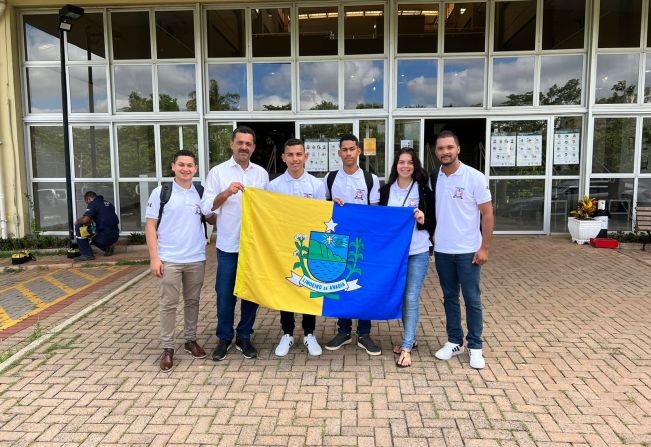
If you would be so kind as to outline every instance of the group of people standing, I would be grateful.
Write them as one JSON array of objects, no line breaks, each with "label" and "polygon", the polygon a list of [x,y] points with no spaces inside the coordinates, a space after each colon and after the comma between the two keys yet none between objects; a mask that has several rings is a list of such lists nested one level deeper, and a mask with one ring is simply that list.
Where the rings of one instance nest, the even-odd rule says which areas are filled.
[{"label": "group of people standing", "polygon": [[[403,300],[403,341],[393,349],[399,367],[411,366],[411,351],[416,345],[416,332],[419,316],[419,295],[428,270],[432,243],[436,266],[444,296],[448,342],[434,355],[443,361],[464,352],[459,297],[462,290],[465,303],[468,333],[466,339],[470,354],[470,367],[485,367],[482,351],[482,312],[479,283],[481,265],[487,261],[493,228],[491,197],[483,175],[459,160],[460,147],[456,136],[447,130],[439,134],[436,145],[436,155],[442,166],[428,177],[413,149],[404,148],[397,154],[387,183],[381,187],[377,176],[361,169],[358,164],[361,149],[356,135],[348,134],[340,137],[339,152],[343,167],[319,180],[304,170],[309,155],[300,139],[290,139],[284,145],[282,159],[287,166],[285,173],[270,182],[267,171],[250,161],[256,143],[254,130],[242,125],[233,131],[230,146],[233,157],[211,169],[205,183],[205,189],[194,186],[193,178],[198,169],[196,155],[184,150],[177,152],[171,167],[175,177],[172,184],[154,189],[148,201],[146,231],[152,273],[161,279],[161,295],[160,306],[162,355],[159,368],[166,373],[173,369],[175,348],[175,315],[181,292],[184,300],[184,349],[195,358],[206,358],[206,351],[196,342],[200,292],[205,270],[205,246],[202,219],[216,220],[217,242],[217,269],[215,286],[217,310],[217,344],[210,357],[216,361],[224,360],[233,344],[248,359],[257,357],[257,351],[251,341],[258,304],[240,299],[240,320],[234,329],[234,316],[237,299],[234,295],[242,214],[242,193],[248,186],[300,197],[334,201],[340,206],[350,203],[413,208],[414,223],[408,261],[407,280]],[[284,357],[294,344],[295,317],[293,313],[283,311],[280,316],[282,335],[274,354]],[[370,355],[381,355],[381,349],[371,337],[371,321],[358,319],[355,341]],[[322,349],[314,334],[316,321],[314,315],[302,315],[303,343],[311,356],[322,355]],[[324,345],[327,350],[336,350],[352,342],[352,319],[338,319],[338,333]]]}]

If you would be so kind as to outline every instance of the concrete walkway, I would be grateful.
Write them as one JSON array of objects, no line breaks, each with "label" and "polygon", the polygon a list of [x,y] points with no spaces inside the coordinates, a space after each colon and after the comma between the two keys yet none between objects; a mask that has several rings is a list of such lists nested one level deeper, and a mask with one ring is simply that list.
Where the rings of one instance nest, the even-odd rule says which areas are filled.
[{"label": "concrete walkway", "polygon": [[[421,318],[412,368],[397,369],[391,347],[400,341],[401,327],[398,322],[373,322],[373,335],[384,351],[382,356],[370,357],[352,343],[335,352],[325,351],[320,358],[310,358],[300,344],[281,360],[272,353],[281,334],[278,312],[259,310],[254,341],[261,357],[248,361],[233,349],[224,361],[193,360],[181,350],[176,355],[177,368],[169,375],[159,372],[158,284],[154,277],[147,277],[52,338],[0,376],[0,445],[226,445],[261,446],[341,445],[360,446],[651,446],[651,252],[630,252],[573,245],[567,238],[535,237],[498,237],[483,273],[486,369],[478,371],[469,368],[467,354],[443,363],[432,355],[446,339],[441,295],[435,270],[431,269],[421,299]],[[199,340],[209,350],[215,346],[214,259],[213,246],[201,306]],[[317,318],[317,336],[323,343],[335,333],[335,320]]]}]

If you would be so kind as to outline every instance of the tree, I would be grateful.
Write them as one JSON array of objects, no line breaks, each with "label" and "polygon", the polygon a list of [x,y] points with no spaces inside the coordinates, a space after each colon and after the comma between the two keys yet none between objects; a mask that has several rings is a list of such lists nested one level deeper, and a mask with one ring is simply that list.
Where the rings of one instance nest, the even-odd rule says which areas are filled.
[{"label": "tree", "polygon": [[508,99],[500,104],[502,106],[529,106],[533,105],[533,91],[529,91],[521,94],[513,94],[507,95]]},{"label": "tree", "polygon": [[331,101],[329,101],[323,100],[322,102],[310,108],[310,110],[336,110],[338,109],[338,105]]},{"label": "tree", "polygon": [[545,105],[581,104],[581,94],[580,79],[570,79],[564,85],[560,87],[556,84],[550,87],[546,94],[540,92],[540,104]]},{"label": "tree", "polygon": [[597,99],[596,103],[602,104],[625,103],[634,103],[636,100],[636,95],[635,91],[637,86],[634,84],[627,86],[626,80],[617,81],[611,88],[612,94],[610,97]]},{"label": "tree", "polygon": [[[223,95],[220,94],[218,81],[213,79],[209,80],[209,105],[211,111],[221,111],[240,110],[239,106],[241,97],[239,93],[233,93],[229,92]],[[196,111],[196,104],[194,109]]]},{"label": "tree", "polygon": [[277,106],[268,104],[263,105],[264,110],[269,111],[287,110],[291,110],[291,103],[287,103],[287,104]]},{"label": "tree", "polygon": [[128,100],[129,105],[120,109],[120,111],[125,112],[153,112],[153,99],[151,93],[148,98],[144,98],[140,96],[138,92],[134,91],[129,93]]},{"label": "tree", "polygon": [[176,111],[180,111],[177,98],[173,98],[173,97],[162,92],[159,96],[159,110],[162,112]]}]

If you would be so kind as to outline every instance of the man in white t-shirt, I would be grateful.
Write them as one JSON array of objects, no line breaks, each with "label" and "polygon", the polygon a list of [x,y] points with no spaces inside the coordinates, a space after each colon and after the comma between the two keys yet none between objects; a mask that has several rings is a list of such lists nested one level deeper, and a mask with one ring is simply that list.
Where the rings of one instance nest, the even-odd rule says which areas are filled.
[{"label": "man in white t-shirt", "polygon": [[196,156],[191,151],[181,150],[176,153],[171,168],[176,177],[171,184],[171,194],[161,210],[161,196],[162,186],[155,188],[149,198],[146,213],[146,237],[150,259],[150,269],[155,276],[161,279],[160,313],[161,329],[160,337],[163,350],[160,366],[161,371],[170,372],[173,368],[173,359],[175,347],[176,310],[182,288],[184,303],[184,321],[185,351],[198,359],[207,357],[204,349],[196,342],[200,295],[205,269],[205,236],[201,218],[202,214],[200,195],[193,184],[193,178],[197,170]]},{"label": "man in white t-shirt", "polygon": [[[325,200],[324,191],[321,181],[305,171],[305,163],[308,157],[302,140],[291,138],[284,144],[282,159],[287,165],[285,173],[270,182],[267,188],[270,191],[295,196]],[[281,323],[283,335],[275,351],[276,356],[284,357],[294,343],[293,333],[295,326],[294,312],[281,311]],[[316,356],[321,355],[322,350],[314,334],[316,317],[305,313],[302,318],[302,327],[304,332],[303,343],[307,348],[310,355]]]},{"label": "man in white t-shirt", "polygon": [[462,163],[458,158],[461,149],[456,135],[449,131],[443,131],[437,136],[435,153],[441,164],[440,170],[432,172],[431,179],[432,185],[435,189],[436,209],[436,228],[434,238],[435,263],[444,297],[444,304],[448,342],[434,355],[444,361],[464,352],[459,297],[459,290],[462,290],[466,311],[467,334],[466,339],[470,355],[470,366],[477,369],[485,368],[482,347],[482,337],[483,319],[480,295],[480,275],[481,265],[487,263],[494,225],[493,211],[490,190],[482,173]]},{"label": "man in white t-shirt", "polygon": [[245,358],[257,358],[257,351],[250,341],[253,330],[258,304],[245,300],[241,300],[241,315],[236,334],[233,328],[236,297],[233,295],[237,269],[242,213],[242,193],[246,187],[265,189],[269,179],[268,174],[262,167],[249,161],[255,149],[255,132],[247,126],[240,126],[233,131],[230,146],[233,156],[228,160],[212,168],[207,176],[204,196],[202,204],[204,212],[213,212],[217,214],[216,232],[217,266],[215,289],[217,310],[217,323],[216,334],[219,342],[211,354],[214,361],[224,360],[235,335],[237,348]]},{"label": "man in white t-shirt", "polygon": [[[342,206],[347,203],[378,205],[380,200],[379,183],[377,176],[361,169],[358,164],[358,159],[361,154],[358,138],[352,134],[347,134],[340,137],[339,149],[338,153],[342,161],[342,167],[337,171],[330,172],[324,179],[323,184],[325,188],[325,196],[327,200],[331,200]],[[358,320],[357,327],[357,345],[371,355],[381,355],[381,350],[370,337],[371,321],[367,320]],[[328,350],[337,350],[344,345],[352,342],[352,319],[339,318],[338,323],[338,334],[324,346]]]}]

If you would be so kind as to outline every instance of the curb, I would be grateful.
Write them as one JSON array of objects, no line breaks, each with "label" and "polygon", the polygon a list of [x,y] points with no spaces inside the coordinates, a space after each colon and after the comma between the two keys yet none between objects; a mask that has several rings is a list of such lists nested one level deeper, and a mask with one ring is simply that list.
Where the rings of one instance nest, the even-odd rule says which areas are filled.
[{"label": "curb", "polygon": [[131,262],[138,263],[142,261],[149,261],[148,257],[140,259],[135,259],[112,261],[90,261],[78,263],[72,261],[68,262],[62,262],[47,264],[29,264],[11,265],[3,267],[0,267],[0,273],[3,273],[7,271],[26,271],[40,269],[72,268],[77,267],[87,268],[96,266],[111,265],[118,265],[123,262]]}]

